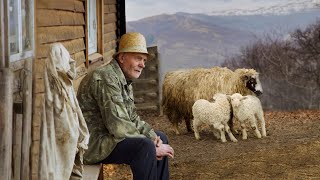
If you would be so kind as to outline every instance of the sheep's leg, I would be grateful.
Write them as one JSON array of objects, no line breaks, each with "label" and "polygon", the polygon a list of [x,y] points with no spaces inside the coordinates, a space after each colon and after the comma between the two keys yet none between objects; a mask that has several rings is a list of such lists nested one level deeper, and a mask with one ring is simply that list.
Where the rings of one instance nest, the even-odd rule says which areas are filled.
[{"label": "sheep's leg", "polygon": [[180,133],[178,127],[178,121],[175,121],[173,124],[174,132],[175,130],[176,135],[180,135]]},{"label": "sheep's leg", "polygon": [[225,135],[225,131],[224,126],[223,124],[214,124],[214,126],[213,124],[214,128],[219,130],[220,132],[220,136],[221,142],[224,142],[222,143],[227,142]]},{"label": "sheep's leg", "polygon": [[190,118],[185,118],[185,122],[186,126],[188,132],[192,132],[191,123]]},{"label": "sheep's leg", "polygon": [[255,134],[257,138],[261,138],[261,134],[257,126],[255,119],[250,119],[250,122],[249,120],[251,127],[251,129],[254,130]]},{"label": "sheep's leg", "polygon": [[194,134],[196,139],[199,140],[200,140],[200,135],[199,134],[198,127],[200,123],[201,122],[196,119],[194,119],[193,122]]},{"label": "sheep's leg", "polygon": [[247,139],[247,131],[246,127],[245,122],[240,122],[240,124],[242,131],[242,139],[245,140]]},{"label": "sheep's leg", "polygon": [[225,130],[227,133],[229,137],[232,142],[239,142],[237,140],[232,133],[229,126],[227,125],[225,125]]},{"label": "sheep's leg", "polygon": [[262,135],[264,137],[266,137],[266,130],[264,117],[263,113],[260,114],[255,117],[258,119],[258,120],[261,127]]},{"label": "sheep's leg", "polygon": [[217,139],[220,139],[221,138],[220,135],[219,131],[213,127],[213,125],[210,126],[210,127],[214,135]]}]

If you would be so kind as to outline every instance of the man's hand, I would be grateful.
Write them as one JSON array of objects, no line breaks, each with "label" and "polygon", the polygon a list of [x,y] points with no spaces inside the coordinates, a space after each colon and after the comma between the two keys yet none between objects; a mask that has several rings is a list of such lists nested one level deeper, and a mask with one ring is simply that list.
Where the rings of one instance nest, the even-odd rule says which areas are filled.
[{"label": "man's hand", "polygon": [[161,146],[163,142],[162,141],[160,138],[160,136],[157,136],[155,140],[154,139],[154,143],[156,146],[157,147]]},{"label": "man's hand", "polygon": [[170,145],[166,144],[162,144],[162,142],[160,146],[156,146],[156,154],[157,160],[161,160],[164,156],[168,156],[172,158],[174,158],[174,152],[173,148]]}]

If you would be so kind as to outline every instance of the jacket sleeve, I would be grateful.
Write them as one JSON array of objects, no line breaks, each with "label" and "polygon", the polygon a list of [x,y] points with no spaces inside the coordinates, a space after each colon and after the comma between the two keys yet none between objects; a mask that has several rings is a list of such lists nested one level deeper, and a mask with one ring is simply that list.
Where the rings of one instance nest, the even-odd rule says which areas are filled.
[{"label": "jacket sleeve", "polygon": [[118,83],[117,79],[114,77],[108,77],[107,80],[96,80],[93,87],[92,87],[91,91],[93,91],[94,97],[98,103],[102,118],[105,126],[111,135],[113,135],[117,139],[122,139],[126,137],[146,137],[145,135],[140,133],[140,131],[136,125],[138,124],[131,120],[127,111],[126,105],[121,94],[121,87]]}]

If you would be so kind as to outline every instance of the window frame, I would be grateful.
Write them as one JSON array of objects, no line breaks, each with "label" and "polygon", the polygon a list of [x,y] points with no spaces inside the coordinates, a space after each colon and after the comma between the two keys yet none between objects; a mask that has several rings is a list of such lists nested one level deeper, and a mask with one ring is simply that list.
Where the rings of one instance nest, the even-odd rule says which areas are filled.
[{"label": "window frame", "polygon": [[[17,1],[18,11],[17,15],[18,25],[18,52],[16,53],[11,54],[11,52],[9,52],[9,55],[10,63],[29,58],[33,56],[34,54],[34,17],[34,0],[15,0],[13,1]],[[29,35],[30,46],[30,50],[24,50],[23,47],[23,28],[28,29],[29,32],[28,37]],[[29,14],[25,20],[27,23],[24,22],[22,16],[22,1],[26,1],[24,2],[29,4],[26,7],[30,8],[27,10]],[[8,30],[10,33],[10,17],[9,13],[10,9],[10,2],[8,2],[8,8],[7,12],[9,19]],[[9,35],[8,42],[9,51],[10,51],[10,34],[7,35]],[[28,25],[27,27],[23,27],[23,23]]]}]

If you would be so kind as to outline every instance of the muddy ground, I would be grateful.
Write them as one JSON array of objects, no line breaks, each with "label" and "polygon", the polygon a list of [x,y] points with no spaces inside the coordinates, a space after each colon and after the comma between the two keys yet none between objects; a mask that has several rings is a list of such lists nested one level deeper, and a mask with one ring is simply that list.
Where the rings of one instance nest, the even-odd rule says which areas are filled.
[{"label": "muddy ground", "polygon": [[[268,137],[261,139],[257,139],[250,130],[248,134],[248,140],[242,140],[239,135],[235,135],[239,142],[235,143],[229,141],[226,143],[222,143],[214,137],[210,130],[204,127],[200,134],[202,140],[196,140],[193,133],[187,133],[184,123],[179,126],[183,135],[175,135],[171,125],[165,116],[160,117],[155,113],[142,113],[142,117],[148,122],[157,130],[163,131],[168,135],[170,143],[175,148],[175,160],[170,159],[170,180],[199,180],[222,179],[320,179],[320,110],[317,111],[270,112],[265,112],[265,118]],[[108,165],[104,167],[105,179],[115,180],[122,179],[132,179],[131,171],[128,166],[116,166]]]}]

